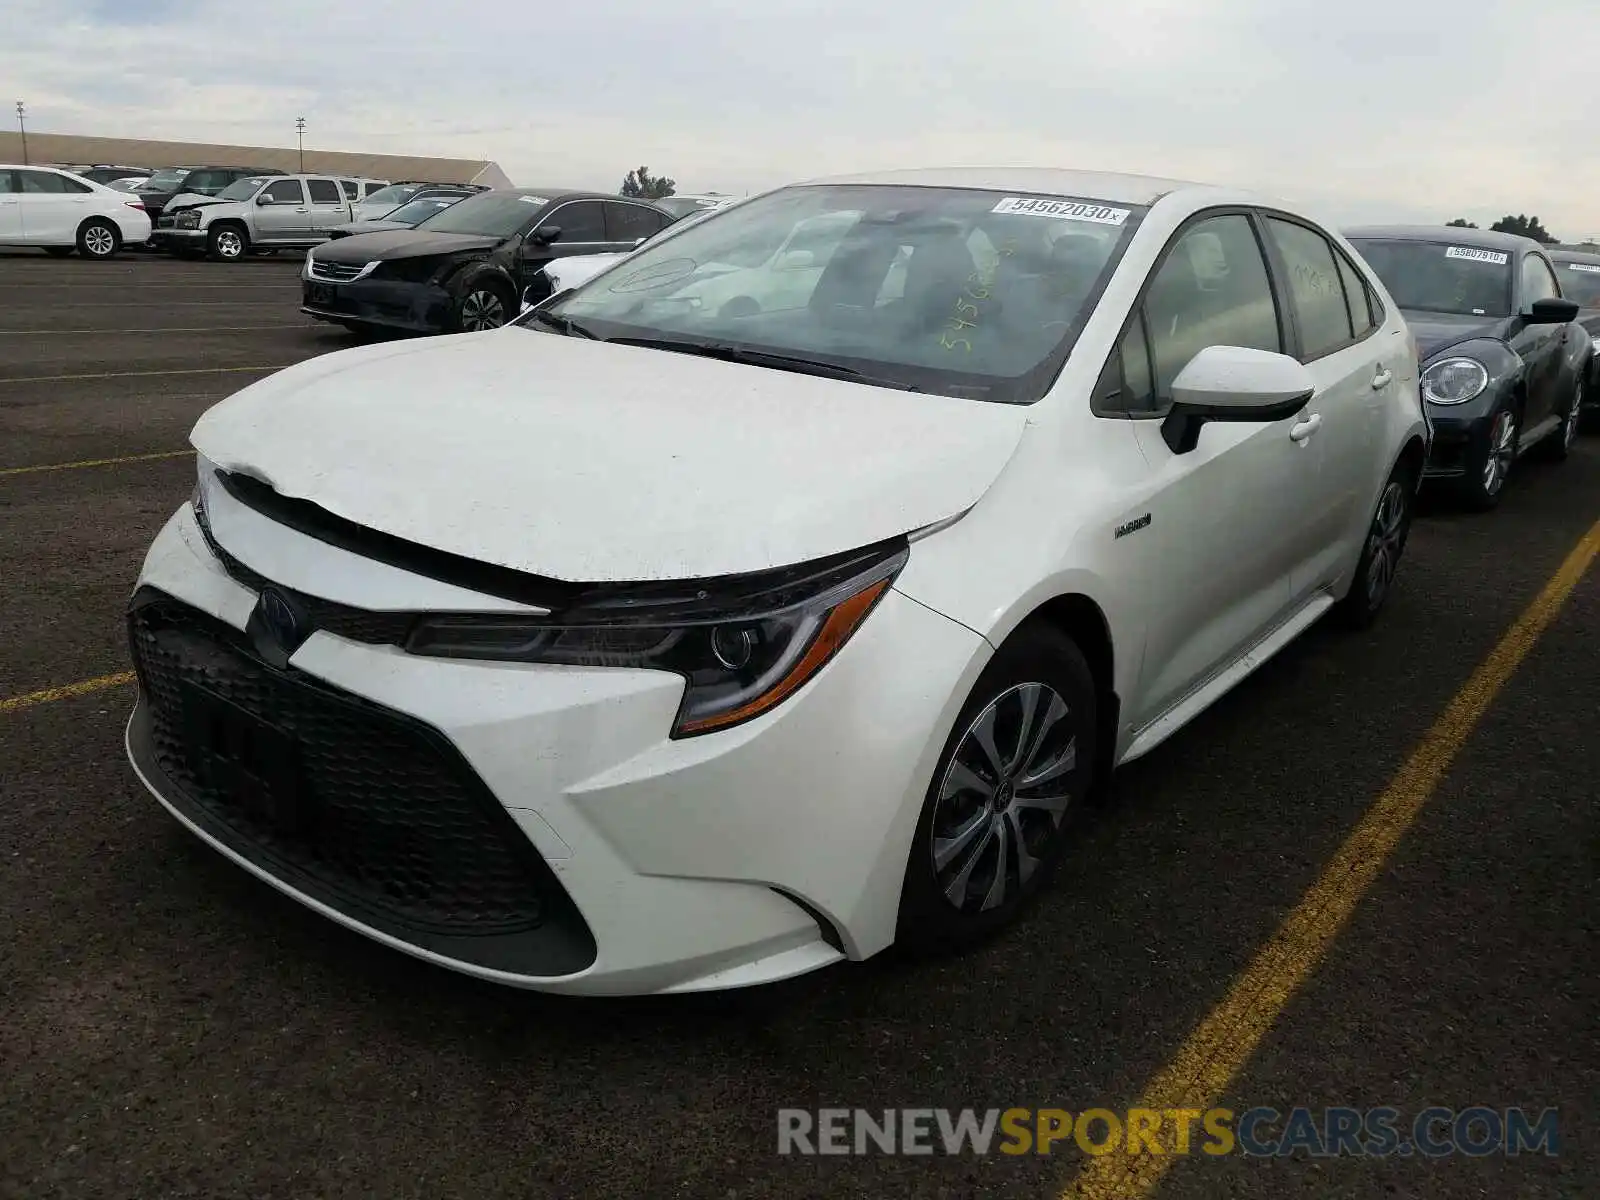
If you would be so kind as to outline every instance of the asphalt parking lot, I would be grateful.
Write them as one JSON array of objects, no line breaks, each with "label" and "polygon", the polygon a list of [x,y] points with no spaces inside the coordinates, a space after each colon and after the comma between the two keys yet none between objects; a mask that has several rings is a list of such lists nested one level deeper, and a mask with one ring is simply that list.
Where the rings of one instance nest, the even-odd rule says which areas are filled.
[{"label": "asphalt parking lot", "polygon": [[[245,875],[184,833],[136,783],[123,757],[121,734],[131,701],[121,610],[149,540],[193,484],[185,434],[205,407],[277,368],[354,342],[299,315],[297,256],[227,265],[124,256],[107,265],[0,251],[0,997],[0,1195],[8,1197],[1056,1197],[1090,1161],[1063,1143],[1053,1155],[779,1157],[779,1108],[1127,1108],[1188,1056],[1241,977],[1258,983],[1210,1051],[1207,1095],[1224,1107],[1558,1108],[1559,1154],[1268,1160],[1194,1155],[1119,1194],[1171,1197],[1600,1197],[1600,970],[1600,807],[1600,568],[1583,574],[1478,719],[1439,718],[1600,516],[1600,437],[1587,438],[1563,466],[1524,465],[1497,513],[1476,518],[1433,507],[1418,521],[1390,610],[1368,635],[1317,629],[1121,780],[1113,803],[1086,825],[1054,889],[1022,928],[974,956],[931,965],[880,959],[750,993],[632,1001],[568,1000],[504,991],[431,968],[338,929]],[[1420,743],[1442,777],[1409,787],[1415,816],[1383,818],[1398,841],[1364,889],[1338,874],[1339,853]],[[1263,968],[1256,956],[1307,895],[1354,901],[1348,921]]]}]

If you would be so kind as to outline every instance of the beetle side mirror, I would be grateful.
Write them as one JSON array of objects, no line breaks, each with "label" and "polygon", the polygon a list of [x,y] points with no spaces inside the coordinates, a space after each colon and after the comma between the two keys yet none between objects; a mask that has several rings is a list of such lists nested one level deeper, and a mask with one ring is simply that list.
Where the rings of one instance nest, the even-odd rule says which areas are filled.
[{"label": "beetle side mirror", "polygon": [[1577,318],[1580,310],[1579,304],[1570,300],[1559,298],[1544,298],[1533,302],[1524,316],[1528,323],[1537,325],[1569,323]]},{"label": "beetle side mirror", "polygon": [[532,244],[540,246],[548,246],[559,239],[562,232],[561,227],[553,225],[545,225],[534,230],[529,239]]}]

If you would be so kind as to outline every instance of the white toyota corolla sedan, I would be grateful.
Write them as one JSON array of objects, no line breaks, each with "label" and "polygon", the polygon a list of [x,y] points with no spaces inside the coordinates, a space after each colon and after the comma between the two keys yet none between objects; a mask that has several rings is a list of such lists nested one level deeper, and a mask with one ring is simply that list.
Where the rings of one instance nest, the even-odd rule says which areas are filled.
[{"label": "white toyota corolla sedan", "polygon": [[[498,331],[346,349],[287,368],[216,405],[194,427],[198,485],[150,548],[127,617],[140,691],[126,741],[137,775],[176,818],[226,857],[329,918],[422,959],[505,984],[574,994],[678,992],[762,983],[886,949],[963,946],[1020,916],[1064,851],[1066,815],[1109,771],[1165,741],[1325,613],[1365,625],[1390,595],[1428,439],[1412,339],[1380,281],[1328,225],[1249,194],[1141,177],[1042,170],[951,170],[867,175],[786,187],[720,212]],[[815,284],[798,297],[774,251],[818,217],[841,217],[842,235],[814,248]],[[696,287],[702,263],[746,272],[710,306]]]}]

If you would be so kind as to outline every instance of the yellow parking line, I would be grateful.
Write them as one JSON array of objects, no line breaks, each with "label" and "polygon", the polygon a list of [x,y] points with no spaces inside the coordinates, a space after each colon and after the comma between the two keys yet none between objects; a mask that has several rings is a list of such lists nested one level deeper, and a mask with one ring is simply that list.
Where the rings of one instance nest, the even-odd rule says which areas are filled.
[{"label": "yellow parking line", "polygon": [[0,377],[0,385],[9,384],[76,381],[222,373],[261,373],[279,371],[294,363],[265,366],[241,366],[122,372],[114,372],[27,377]]},{"label": "yellow parking line", "polygon": [[[1452,762],[1492,702],[1557,614],[1600,550],[1599,521],[1583,537],[1539,593],[1451,701],[1301,900],[1234,983],[1225,998],[1201,1021],[1165,1067],[1150,1082],[1137,1106],[1163,1112],[1176,1109],[1208,1110],[1214,1106],[1295,994],[1311,975],[1405,833],[1411,827]],[[1175,1160],[1169,1129],[1161,1129],[1163,1153],[1129,1153],[1126,1148],[1090,1160],[1061,1194],[1061,1200],[1129,1200],[1150,1195]]]},{"label": "yellow parking line", "polygon": [[181,450],[61,463],[5,468],[0,468],[0,477],[43,472],[49,472],[175,458],[193,454],[194,450]]},{"label": "yellow parking line", "polygon": [[124,672],[95,678],[6,699],[0,699],[0,715],[43,704],[54,702],[105,690],[132,682],[135,678],[134,672]]}]

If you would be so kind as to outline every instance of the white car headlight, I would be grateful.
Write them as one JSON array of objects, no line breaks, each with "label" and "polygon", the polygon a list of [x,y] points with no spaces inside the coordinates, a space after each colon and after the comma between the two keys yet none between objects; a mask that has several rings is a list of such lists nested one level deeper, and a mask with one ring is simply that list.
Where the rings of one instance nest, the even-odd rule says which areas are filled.
[{"label": "white car headlight", "polygon": [[1444,359],[1427,368],[1422,374],[1421,389],[1428,402],[1445,405],[1465,403],[1479,396],[1488,386],[1488,372],[1482,364],[1471,358],[1456,357]]}]

